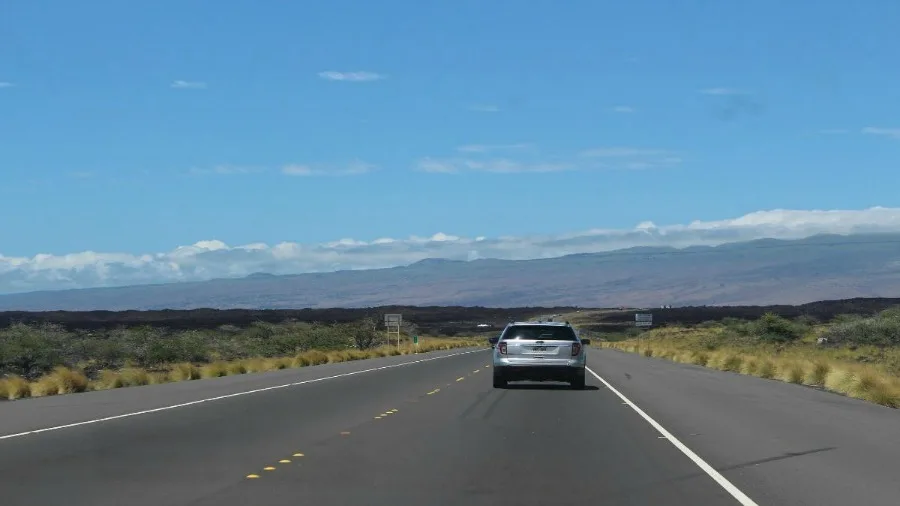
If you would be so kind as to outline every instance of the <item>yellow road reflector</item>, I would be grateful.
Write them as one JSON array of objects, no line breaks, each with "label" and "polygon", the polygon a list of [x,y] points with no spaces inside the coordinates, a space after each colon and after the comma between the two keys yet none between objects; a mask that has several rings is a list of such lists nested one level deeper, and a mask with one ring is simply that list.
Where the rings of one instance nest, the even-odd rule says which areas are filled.
[{"label": "yellow road reflector", "polygon": [[278,462],[280,463],[290,463],[291,461],[287,459],[283,459]]},{"label": "yellow road reflector", "polygon": [[263,469],[266,471],[273,471],[277,468],[270,466],[268,466]]},{"label": "yellow road reflector", "polygon": [[259,478],[259,475],[253,474],[249,474],[251,475],[247,475],[246,478],[250,479],[254,479]]},{"label": "yellow road reflector", "polygon": [[305,455],[302,453],[297,453],[293,454],[293,457],[302,457]]}]

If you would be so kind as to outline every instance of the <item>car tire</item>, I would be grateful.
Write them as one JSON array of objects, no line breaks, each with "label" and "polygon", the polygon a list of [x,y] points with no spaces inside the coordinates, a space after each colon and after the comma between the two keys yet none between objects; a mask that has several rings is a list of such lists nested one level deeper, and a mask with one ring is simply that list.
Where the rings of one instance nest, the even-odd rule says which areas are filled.
[{"label": "car tire", "polygon": [[493,375],[493,388],[506,388],[508,383],[506,379],[502,375],[495,372]]},{"label": "car tire", "polygon": [[574,378],[570,382],[571,388],[577,390],[583,390],[585,387],[585,377],[584,373],[575,374]]}]

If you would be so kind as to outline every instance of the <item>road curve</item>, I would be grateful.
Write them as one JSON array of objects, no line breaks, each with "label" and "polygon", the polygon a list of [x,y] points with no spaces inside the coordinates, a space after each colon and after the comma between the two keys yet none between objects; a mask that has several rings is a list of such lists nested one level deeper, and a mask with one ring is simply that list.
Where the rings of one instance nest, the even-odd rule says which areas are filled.
[{"label": "road curve", "polygon": [[[896,504],[900,487],[883,458],[900,456],[898,412],[809,389],[603,350],[590,350],[588,389],[574,392],[561,385],[515,384],[504,390],[491,388],[489,350],[457,350],[410,357],[397,357],[269,373],[0,404],[0,496],[5,506],[82,505],[347,505],[582,505],[586,503],[633,505],[736,505],[743,493],[758,505]],[[860,424],[863,431],[839,430],[846,423]],[[853,461],[865,453],[870,462]],[[880,450],[869,445],[881,438]]]}]

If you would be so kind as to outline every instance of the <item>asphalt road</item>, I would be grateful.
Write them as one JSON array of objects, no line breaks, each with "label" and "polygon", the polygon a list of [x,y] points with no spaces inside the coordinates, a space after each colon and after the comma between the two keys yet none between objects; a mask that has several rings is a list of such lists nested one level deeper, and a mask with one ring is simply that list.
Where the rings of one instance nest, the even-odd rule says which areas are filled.
[{"label": "asphalt road", "polygon": [[588,366],[600,376],[590,376],[586,391],[573,391],[551,384],[516,384],[504,390],[491,388],[489,351],[454,351],[140,388],[0,403],[0,505],[9,506],[53,505],[327,505],[582,505],[586,503],[621,505],[737,505],[743,493],[758,505],[897,505],[900,495],[896,463],[900,454],[900,417],[896,411],[806,388],[592,348]]}]

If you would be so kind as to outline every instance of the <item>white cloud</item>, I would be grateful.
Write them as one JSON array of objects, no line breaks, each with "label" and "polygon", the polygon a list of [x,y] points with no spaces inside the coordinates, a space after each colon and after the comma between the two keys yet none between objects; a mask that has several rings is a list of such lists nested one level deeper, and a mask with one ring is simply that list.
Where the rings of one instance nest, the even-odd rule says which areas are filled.
[{"label": "white cloud", "polygon": [[863,133],[888,137],[894,139],[900,140],[900,128],[867,127],[862,130]]},{"label": "white cloud", "polygon": [[556,172],[576,168],[570,164],[562,162],[520,161],[501,158],[486,160],[480,160],[465,158],[449,158],[445,159],[423,158],[417,162],[414,169],[422,172],[441,173],[480,172],[499,173],[537,173]]},{"label": "white cloud", "polygon": [[612,112],[627,114],[636,112],[636,110],[632,107],[624,105],[620,105],[612,108]]},{"label": "white cloud", "polygon": [[0,88],[7,88],[14,87],[14,83],[5,81],[0,81]]},{"label": "white cloud", "polygon": [[748,92],[741,90],[732,88],[722,87],[716,87],[714,88],[709,88],[701,90],[700,91],[701,94],[710,95],[724,96],[743,95],[749,94]]},{"label": "white cloud", "polygon": [[484,104],[480,105],[475,105],[469,106],[470,110],[478,112],[485,112],[492,113],[499,112],[500,108],[495,105]]},{"label": "white cloud", "polygon": [[332,71],[323,71],[318,74],[319,77],[327,80],[338,81],[361,82],[373,81],[385,79],[387,77],[381,74],[365,71],[346,72]]},{"label": "white cloud", "polygon": [[470,145],[457,148],[457,150],[468,154],[468,157],[456,157],[440,158],[428,157],[418,160],[414,166],[415,170],[423,172],[453,174],[467,172],[481,172],[511,174],[516,173],[543,173],[578,170],[590,170],[643,169],[672,167],[681,163],[682,159],[674,153],[667,150],[626,147],[606,147],[584,150],[576,156],[551,157],[545,159],[534,155],[515,158],[491,158],[477,157],[499,149],[522,149],[532,146],[525,144],[514,145]]},{"label": "white cloud", "polygon": [[361,161],[354,161],[345,166],[337,167],[312,167],[308,165],[298,164],[291,164],[284,166],[281,170],[282,174],[289,176],[345,176],[366,174],[375,170],[377,166]]},{"label": "white cloud", "polygon": [[193,81],[177,80],[171,83],[170,87],[178,89],[203,89],[207,88],[207,84],[205,82]]},{"label": "white cloud", "polygon": [[754,212],[737,218],[714,221],[695,221],[687,224],[660,226],[646,220],[629,229],[595,229],[574,233],[542,236],[504,237],[469,237],[440,233],[427,237],[410,237],[406,239],[381,238],[370,241],[344,239],[322,244],[306,244],[287,242],[271,245],[256,243],[233,247],[217,240],[202,241],[161,253],[133,254],[89,251],[64,255],[39,254],[29,258],[0,256],[0,292],[204,280],[213,278],[243,276],[259,272],[281,274],[389,267],[408,264],[427,258],[445,258],[463,260],[477,258],[522,259],[549,258],[568,254],[601,252],[639,246],[667,246],[680,248],[695,245],[712,245],[763,238],[796,239],[822,233],[850,234],[855,233],[900,232],[900,208],[875,207],[862,210],[776,210]]}]

